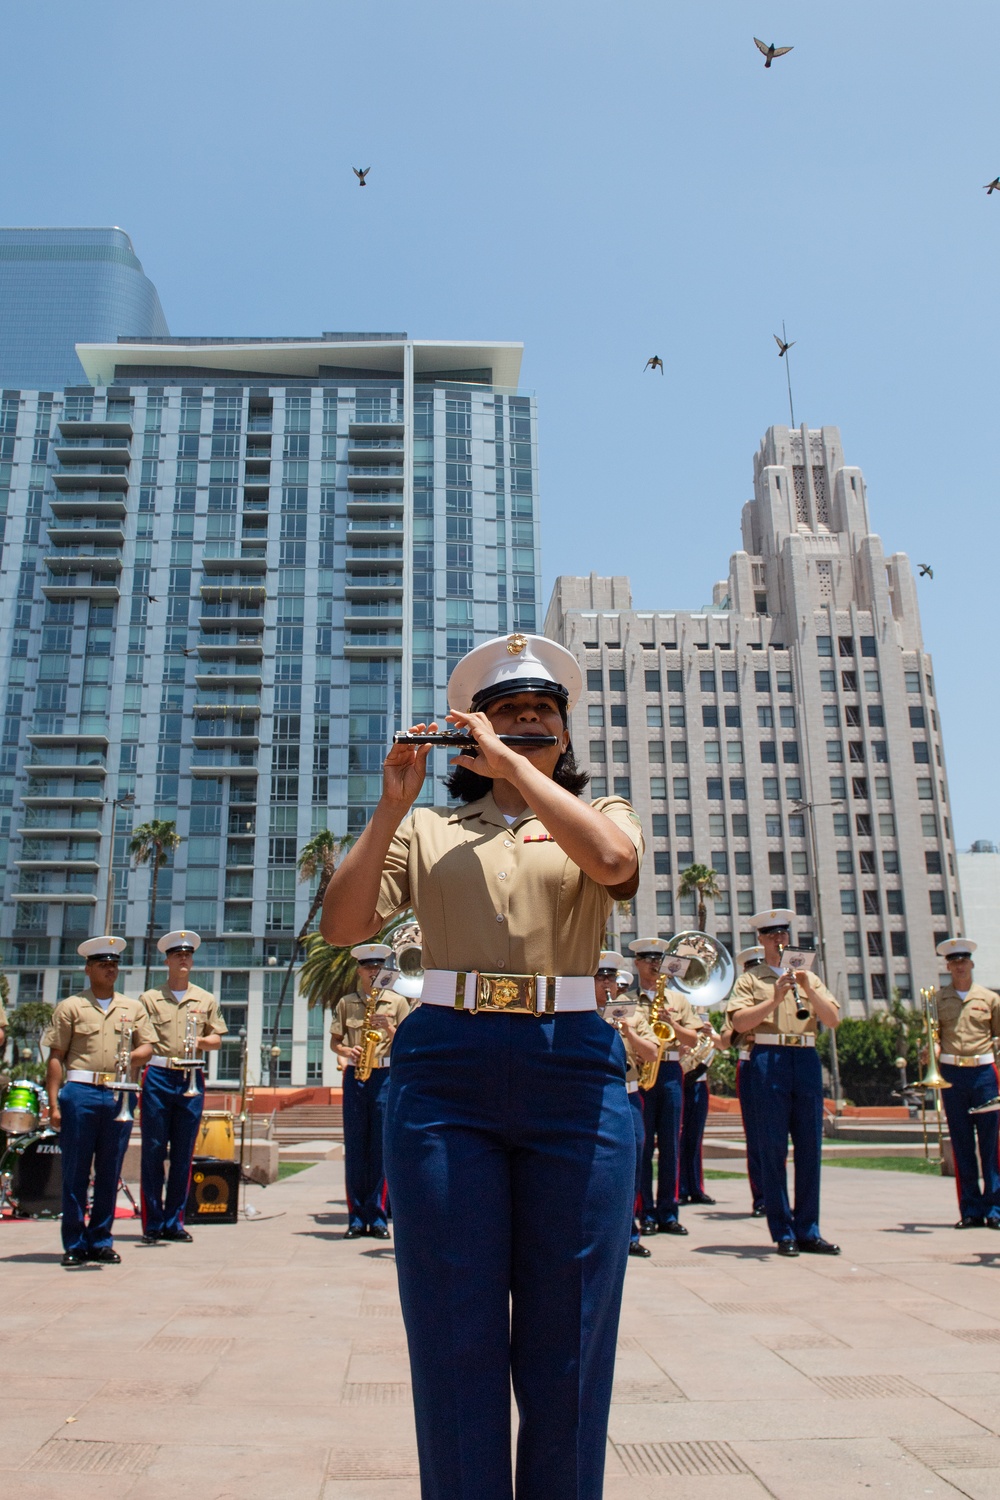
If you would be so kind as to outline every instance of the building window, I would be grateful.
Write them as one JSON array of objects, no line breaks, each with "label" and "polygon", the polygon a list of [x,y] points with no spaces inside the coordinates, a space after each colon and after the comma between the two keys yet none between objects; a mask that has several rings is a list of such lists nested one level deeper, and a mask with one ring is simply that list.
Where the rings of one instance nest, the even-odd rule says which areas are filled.
[{"label": "building window", "polygon": [[652,830],[654,838],[661,838],[665,839],[669,837],[669,830],[668,815],[664,813],[652,813]]},{"label": "building window", "polygon": [[650,670],[646,669],[644,675],[646,692],[657,694],[661,692],[661,674],[659,670]]},{"label": "building window", "polygon": [[707,741],[704,745],[704,758],[707,764],[713,765],[721,763],[721,746],[719,741]]},{"label": "building window", "polygon": [[883,851],[882,860],[883,872],[891,874],[895,874],[899,873],[899,856],[898,851],[887,849]]},{"label": "building window", "polygon": [[830,778],[830,795],[833,800],[844,800],[846,797],[846,778],[836,776]]},{"label": "building window", "polygon": [[884,957],[884,944],[883,933],[878,930],[871,930],[866,933],[867,947],[867,952],[870,957]]},{"label": "building window", "polygon": [[920,675],[919,671],[907,671],[904,673],[905,689],[906,693],[920,693]]},{"label": "building window", "polygon": [[719,715],[717,706],[702,706],[702,723],[703,727],[712,727],[714,728],[719,726]]},{"label": "building window", "polygon": [[717,873],[724,875],[728,875],[728,857],[726,851],[722,850],[716,850],[711,852],[711,867]]},{"label": "building window", "polygon": [[868,705],[867,711],[867,715],[869,726],[881,728],[884,727],[884,712],[881,705]]},{"label": "building window", "polygon": [[614,795],[630,801],[631,795],[631,788],[630,777],[626,776],[618,776],[613,778]]},{"label": "building window", "polygon": [[590,791],[592,799],[602,798],[607,796],[607,779],[604,777],[591,776]]},{"label": "building window", "polygon": [[850,957],[861,957],[860,933],[852,930],[845,930],[844,935],[844,942],[845,956]]},{"label": "building window", "polygon": [[666,796],[666,777],[650,777],[650,795],[653,800],[665,800]]},{"label": "building window", "polygon": [[724,693],[734,694],[738,692],[738,676],[736,671],[732,670],[723,670],[722,675],[722,689]]},{"label": "building window", "polygon": [[601,669],[587,668],[587,690],[590,692],[601,692],[603,689],[603,677]]},{"label": "building window", "polygon": [[762,792],[763,800],[775,802],[779,801],[779,784],[777,778],[768,777],[762,779]]},{"label": "building window", "polygon": [[724,707],[724,722],[726,727],[741,727],[741,712],[739,707],[735,705],[728,705]]},{"label": "building window", "polygon": [[840,658],[850,658],[854,657],[855,651],[853,638],[842,636],[838,638],[839,654]]},{"label": "building window", "polygon": [[686,741],[679,740],[671,741],[671,762],[683,764],[688,762],[688,749]]},{"label": "building window", "polygon": [[689,779],[686,777],[673,777],[673,797],[678,800],[690,800]]},{"label": "building window", "polygon": [[757,711],[758,727],[768,729],[773,728],[774,721],[772,708],[769,706],[758,706]]},{"label": "building window", "polygon": [[861,657],[875,658],[877,654],[876,647],[876,641],[874,636],[860,636]]},{"label": "building window", "polygon": [[913,759],[916,764],[929,764],[930,760],[929,747],[927,741],[913,741]]},{"label": "building window", "polygon": [[616,762],[627,762],[629,758],[629,745],[627,740],[616,740],[612,742],[612,759]]},{"label": "building window", "polygon": [[880,915],[880,904],[877,890],[871,889],[866,889],[863,893],[864,913],[867,915]]},{"label": "building window", "polygon": [[788,670],[776,670],[776,688],[779,693],[791,693],[793,690],[792,672]]},{"label": "building window", "polygon": [[679,693],[683,692],[683,674],[681,670],[672,669],[668,669],[667,674],[667,689],[668,693]]},{"label": "building window", "polygon": [[730,796],[731,800],[746,800],[746,783],[744,778],[740,777],[731,777],[729,782]]},{"label": "building window", "polygon": [[919,800],[933,800],[933,783],[931,778],[917,778],[917,796]]},{"label": "building window", "polygon": [[844,758],[842,741],[826,741],[826,753],[828,762],[842,762]]},{"label": "building window", "polygon": [[873,1000],[884,1000],[888,999],[888,991],[887,978],[884,973],[874,973],[871,975],[872,991],[872,996]]},{"label": "building window", "polygon": [[925,867],[928,874],[942,874],[942,860],[940,851],[935,850],[933,851],[925,851]]},{"label": "building window", "polygon": [[841,913],[845,915],[853,915],[857,914],[857,903],[856,892],[852,889],[842,889],[840,892],[840,905]]},{"label": "building window", "polygon": [[765,817],[765,833],[768,838],[781,838],[783,833],[782,822],[780,815],[774,814],[767,814]]},{"label": "building window", "polygon": [[659,875],[665,875],[669,876],[671,873],[671,857],[669,851],[654,851],[654,874]]},{"label": "building window", "polygon": [[908,942],[906,932],[895,931],[890,933],[891,952],[893,956],[908,957]]},{"label": "building window", "polygon": [[768,870],[770,875],[785,875],[785,860],[784,853],[780,851],[772,851],[768,853]]},{"label": "building window", "polygon": [[[733,837],[740,838],[749,838],[749,822],[747,814],[737,814],[732,815],[731,819],[732,833]],[[732,789],[732,780],[730,786],[730,795],[733,796]],[[742,799],[745,799],[745,790],[744,790]]]},{"label": "building window", "polygon": [[865,997],[864,978],[863,974],[854,974],[852,973],[847,975],[848,987],[848,998],[851,1000],[864,1001]]},{"label": "building window", "polygon": [[910,706],[908,710],[909,720],[911,728],[926,728],[924,707],[918,706]]},{"label": "building window", "polygon": [[603,727],[605,723],[605,715],[603,705],[590,705],[588,709],[588,722],[591,727]]},{"label": "building window", "polygon": [[763,764],[769,764],[776,763],[777,759],[776,741],[759,741],[760,759]]},{"label": "building window", "polygon": [[843,671],[841,675],[842,690],[846,693],[857,693],[857,679],[855,671]]},{"label": "building window", "polygon": [[611,705],[611,723],[612,727],[627,727],[627,705],[623,704]]},{"label": "building window", "polygon": [[760,693],[764,693],[769,694],[771,689],[770,676],[769,672],[765,671],[754,671],[755,692]]},{"label": "building window", "polygon": [[845,813],[834,812],[832,816],[833,820],[833,828],[834,836],[845,838],[850,836],[850,828],[849,815]]},{"label": "building window", "polygon": [[742,764],[744,759],[742,742],[737,740],[727,742],[727,762],[730,764]]},{"label": "building window", "polygon": [[606,747],[606,742],[602,740],[591,740],[589,746],[589,757],[591,762],[603,762],[607,760]]},{"label": "building window", "polygon": [[853,857],[850,850],[836,850],[837,870],[839,874],[853,874]]},{"label": "building window", "polygon": [[888,915],[904,915],[903,896],[903,892],[899,889],[890,889],[886,891],[886,910]]},{"label": "building window", "polygon": [[706,671],[702,670],[700,673],[700,689],[702,693],[715,694],[717,690],[716,687],[716,677],[714,671]]},{"label": "building window", "polygon": [[659,916],[673,916],[673,898],[672,893],[668,890],[657,890],[655,894],[656,904],[656,914]]},{"label": "building window", "polygon": [[832,693],[836,691],[836,675],[834,670],[830,669],[821,669],[820,674],[820,683],[821,691],[825,693]]},{"label": "building window", "polygon": [[892,795],[890,778],[886,777],[875,777],[875,791],[876,799],[881,800],[891,800]]},{"label": "building window", "polygon": [[747,851],[734,851],[734,871],[737,876],[752,876],[751,854]]},{"label": "building window", "polygon": [[663,725],[663,717],[661,704],[646,705],[646,719],[647,727],[652,728],[661,728]]},{"label": "building window", "polygon": [[867,800],[869,795],[867,778],[852,778],[852,793],[855,799],[862,800]]},{"label": "building window", "polygon": [[785,777],[785,790],[787,798],[792,801],[799,801],[802,797],[802,792],[801,779],[798,777]]},{"label": "building window", "polygon": [[609,669],[609,690],[612,692],[626,692],[626,687],[625,673],[624,669]]},{"label": "building window", "polygon": [[675,728],[682,728],[686,727],[686,715],[684,705],[670,705],[668,711],[668,718],[669,726]]},{"label": "building window", "polygon": [[874,874],[876,868],[874,851],[870,850],[861,850],[859,853],[859,866],[861,874]]},{"label": "building window", "polygon": [[[685,814],[679,813],[675,815],[675,833],[678,838],[690,839],[692,836],[692,818],[690,814]],[[678,856],[678,868],[680,868],[680,856]]]},{"label": "building window", "polygon": [[912,982],[911,975],[907,972],[896,972],[894,975],[894,988],[899,999],[907,1001],[912,999]]},{"label": "building window", "polygon": [[663,763],[665,760],[665,745],[663,741],[648,741],[648,760],[652,763]]},{"label": "building window", "polygon": [[831,657],[833,653],[832,646],[832,637],[828,635],[817,635],[816,640],[818,657]]},{"label": "building window", "polygon": [[789,904],[789,897],[787,889],[776,888],[772,888],[770,892],[771,906],[777,908],[787,908]]},{"label": "building window", "polygon": [[754,914],[754,897],[752,891],[737,891],[737,908],[738,914],[748,916]]}]

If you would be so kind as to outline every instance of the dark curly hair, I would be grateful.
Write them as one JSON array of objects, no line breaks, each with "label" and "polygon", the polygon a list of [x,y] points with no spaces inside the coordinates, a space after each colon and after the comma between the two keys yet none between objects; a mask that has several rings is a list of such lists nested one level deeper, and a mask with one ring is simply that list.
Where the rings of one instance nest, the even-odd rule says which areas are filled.
[{"label": "dark curly hair", "polygon": [[[446,785],[450,794],[463,804],[479,800],[490,792],[494,784],[492,778],[483,777],[464,767],[454,767],[446,779]],[[589,774],[578,769],[571,743],[557,761],[553,776],[554,782],[578,797],[590,781]]]}]

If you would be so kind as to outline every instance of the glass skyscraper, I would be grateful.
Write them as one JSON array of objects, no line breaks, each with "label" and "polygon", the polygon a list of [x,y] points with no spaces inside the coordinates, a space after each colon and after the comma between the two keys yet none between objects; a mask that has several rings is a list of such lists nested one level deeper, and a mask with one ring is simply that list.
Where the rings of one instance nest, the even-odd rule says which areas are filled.
[{"label": "glass skyscraper", "polygon": [[169,333],[155,286],[146,277],[128,235],[119,228],[0,228],[0,386],[54,390],[85,378],[74,346],[80,341],[112,341],[121,335],[163,336]]},{"label": "glass skyscraper", "polygon": [[[445,714],[449,670],[472,645],[499,632],[540,627],[535,402],[517,391],[521,345],[420,341],[401,334],[328,334],[309,339],[123,339],[78,348],[88,381],[52,391],[5,387],[0,402],[0,507],[6,512],[0,583],[0,671],[4,709],[0,755],[0,841],[5,879],[2,934],[6,968],[20,997],[54,1000],[80,984],[77,942],[104,927],[110,862],[113,929],[131,942],[122,987],[138,993],[149,896],[149,872],[129,868],[131,829],[153,817],[175,819],[184,843],[160,879],[155,924],[199,930],[201,981],[219,993],[232,1033],[247,1025],[252,1071],[270,1032],[292,937],[308,912],[310,890],[297,882],[295,857],[313,832],[358,833],[379,796],[381,760],[395,727]],[[282,1012],[280,1082],[335,1082],[335,1060],[323,1040],[323,1016],[297,999]],[[423,799],[444,803],[447,754],[438,751]],[[238,1048],[232,1043],[220,1054],[218,1077],[235,1080]],[[132,794],[135,802],[118,806],[111,849],[112,802]]]}]

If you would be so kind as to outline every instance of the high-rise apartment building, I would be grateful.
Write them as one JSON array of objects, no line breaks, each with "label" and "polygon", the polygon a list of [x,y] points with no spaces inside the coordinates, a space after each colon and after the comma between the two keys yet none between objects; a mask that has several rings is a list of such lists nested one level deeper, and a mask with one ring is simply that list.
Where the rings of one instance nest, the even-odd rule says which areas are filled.
[{"label": "high-rise apartment building", "polygon": [[0,228],[0,387],[30,388],[47,391],[50,397],[59,388],[85,379],[75,348],[78,342],[114,341],[120,336],[163,336],[169,333],[155,286],[146,277],[127,233],[117,228]]},{"label": "high-rise apartment building", "polygon": [[694,861],[714,868],[722,894],[709,908],[708,928],[732,949],[753,942],[748,916],[762,906],[790,906],[798,914],[794,940],[805,947],[824,943],[823,970],[849,1013],[861,1014],[939,980],[935,943],[961,927],[962,918],[940,722],[930,657],[923,649],[915,585],[905,554],[886,556],[870,525],[863,475],[845,462],[838,429],[770,427],[754,462],[754,497],[742,510],[743,549],[731,557],[728,580],[715,586],[713,604],[701,610],[634,610],[627,578],[558,578],[546,616],[545,632],[575,652],[588,688],[572,716],[577,757],[593,776],[592,790],[630,795],[650,839],[641,889],[628,915],[616,913],[616,938],[624,944],[639,931],[667,934],[693,924],[694,900],[676,901],[679,872]]},{"label": "high-rise apartment building", "polygon": [[[104,926],[110,861],[113,929],[131,942],[123,986],[137,993],[149,895],[149,871],[129,868],[130,830],[153,817],[175,819],[184,843],[159,880],[156,927],[191,927],[204,935],[198,970],[221,998],[233,1036],[247,1025],[252,1069],[274,1021],[284,959],[309,907],[309,890],[296,881],[296,856],[313,832],[358,833],[379,794],[381,762],[394,728],[445,713],[447,677],[456,659],[489,635],[540,625],[534,401],[517,393],[521,345],[421,341],[399,334],[327,334],[313,338],[233,339],[138,338],[78,346],[88,383],[48,391],[6,387],[0,400],[0,503],[6,515],[0,574],[0,676],[3,710],[0,761],[0,847],[4,856],[3,950],[17,994],[54,1000],[81,982],[76,944]],[[334,1082],[335,1060],[323,1040],[323,1015],[298,1000],[282,1012],[280,1082]],[[446,754],[436,752],[423,800],[445,801]],[[238,1052],[232,1041],[219,1056],[218,1077],[235,1078]]]}]

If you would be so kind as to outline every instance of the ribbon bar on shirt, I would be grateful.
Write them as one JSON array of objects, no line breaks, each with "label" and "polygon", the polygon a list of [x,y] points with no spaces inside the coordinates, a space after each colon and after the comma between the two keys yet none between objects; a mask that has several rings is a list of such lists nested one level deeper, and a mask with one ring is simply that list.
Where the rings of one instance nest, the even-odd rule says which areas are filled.
[{"label": "ribbon bar on shirt", "polygon": [[483,1011],[512,1014],[538,1015],[597,1010],[593,976],[557,976],[509,974],[483,971],[454,971],[431,969],[425,972],[421,998],[422,1003],[476,1012]]}]

